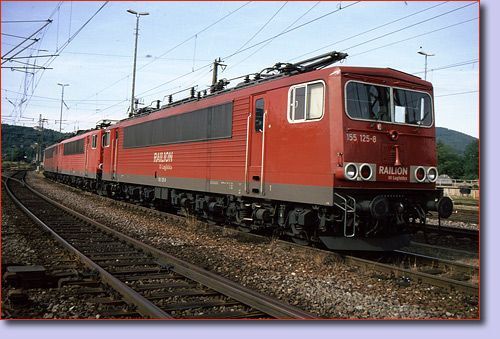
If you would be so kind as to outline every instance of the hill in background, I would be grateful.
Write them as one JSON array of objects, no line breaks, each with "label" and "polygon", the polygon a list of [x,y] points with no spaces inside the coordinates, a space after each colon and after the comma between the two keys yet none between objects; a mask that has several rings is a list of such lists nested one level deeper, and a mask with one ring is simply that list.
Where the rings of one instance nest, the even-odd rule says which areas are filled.
[{"label": "hill in background", "polygon": [[[2,160],[20,161],[23,160],[28,162],[32,161],[35,157],[38,145],[40,142],[40,131],[32,127],[15,126],[6,124],[1,124],[1,144]],[[44,148],[72,135],[72,133],[60,133],[56,131],[48,129],[43,129],[43,148]]]},{"label": "hill in background", "polygon": [[467,146],[478,139],[469,135],[460,132],[445,128],[441,127],[436,127],[436,142],[440,141],[449,146],[458,154],[461,155],[463,154]]}]

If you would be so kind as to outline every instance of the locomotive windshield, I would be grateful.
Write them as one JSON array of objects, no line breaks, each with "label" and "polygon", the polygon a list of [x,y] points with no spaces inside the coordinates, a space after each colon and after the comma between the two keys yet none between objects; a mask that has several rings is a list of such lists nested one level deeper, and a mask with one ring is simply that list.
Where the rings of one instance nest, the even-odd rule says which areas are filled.
[{"label": "locomotive windshield", "polygon": [[431,97],[426,93],[365,83],[351,81],[346,84],[346,108],[348,116],[354,119],[374,121],[383,121],[404,124],[430,126],[432,123],[432,108]]}]

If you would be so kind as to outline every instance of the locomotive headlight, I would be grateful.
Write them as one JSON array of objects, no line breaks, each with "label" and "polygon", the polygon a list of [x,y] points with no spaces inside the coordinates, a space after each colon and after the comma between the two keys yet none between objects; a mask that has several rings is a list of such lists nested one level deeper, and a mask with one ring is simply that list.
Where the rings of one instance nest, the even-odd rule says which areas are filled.
[{"label": "locomotive headlight", "polygon": [[430,167],[427,172],[427,177],[430,182],[435,182],[437,180],[438,176],[438,172],[436,168],[434,167]]},{"label": "locomotive headlight", "polygon": [[352,163],[350,163],[346,165],[344,169],[344,177],[350,180],[355,180],[358,175],[358,169],[356,165]]},{"label": "locomotive headlight", "polygon": [[422,182],[424,181],[426,176],[426,172],[424,168],[420,166],[415,171],[415,177],[418,182]]},{"label": "locomotive headlight", "polygon": [[360,167],[360,177],[364,180],[370,180],[372,176],[373,173],[371,168],[370,165],[366,164],[362,164]]}]

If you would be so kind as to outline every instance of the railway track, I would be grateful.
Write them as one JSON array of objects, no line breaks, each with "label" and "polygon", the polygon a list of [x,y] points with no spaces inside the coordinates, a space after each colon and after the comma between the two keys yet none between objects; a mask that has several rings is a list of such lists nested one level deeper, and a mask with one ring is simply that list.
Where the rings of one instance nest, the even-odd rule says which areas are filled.
[{"label": "railway track", "polygon": [[426,224],[424,229],[411,235],[411,243],[413,244],[427,246],[433,246],[445,250],[447,249],[454,250],[474,252],[478,253],[480,246],[480,233],[478,229],[439,225],[433,224]]},{"label": "railway track", "polygon": [[[276,240],[276,245],[288,248],[293,248],[293,252],[310,252],[304,257],[315,257],[311,252],[320,252],[322,256],[327,257],[332,256],[335,261],[339,259],[350,265],[358,267],[366,271],[374,271],[386,274],[392,278],[399,279],[403,282],[410,282],[440,287],[446,290],[463,292],[475,296],[479,296],[479,286],[476,282],[479,278],[479,267],[407,252],[397,251],[386,253],[352,254],[338,253],[296,244],[282,240]],[[431,232],[436,232],[442,235],[453,235],[453,237],[468,237],[478,240],[479,231],[452,227],[440,227],[441,234],[435,225],[426,225]],[[112,200],[119,205],[142,213],[155,214],[159,216],[166,215],[172,219],[181,219],[181,217],[124,202]],[[259,235],[248,233],[240,235],[249,238],[264,238]]]},{"label": "railway track", "polygon": [[[89,219],[39,194],[20,181],[13,179],[6,179],[6,186],[10,196],[28,215],[49,232],[64,246],[71,251],[87,266],[98,273],[99,278],[119,293],[128,306],[109,311],[108,316],[121,315],[132,309],[145,318],[160,319],[312,319],[317,318],[306,312],[245,288],[235,283],[174,257]],[[106,297],[103,303],[113,303]]]},{"label": "railway track", "polygon": [[466,228],[457,227],[451,226],[440,226],[432,224],[425,224],[425,231],[439,237],[451,237],[459,239],[468,239],[468,241],[472,243],[479,244],[480,233],[478,229]]},{"label": "railway track", "polygon": [[[461,206],[460,208],[456,207],[454,211],[451,216],[447,219],[446,220],[450,221],[470,223],[475,224],[479,224],[480,214],[478,209],[472,208],[466,208],[466,206]],[[433,215],[432,212],[430,218],[433,219],[437,220],[439,218],[438,217],[435,212]]]},{"label": "railway track", "polygon": [[473,296],[479,296],[479,277],[480,271],[479,267],[446,260],[403,251],[383,252],[374,252],[338,253],[294,244],[286,241],[278,240],[276,245],[288,248],[293,248],[294,253],[304,252],[304,257],[316,257],[320,255],[324,257],[324,260],[341,261],[352,267],[356,267],[365,272],[376,272],[384,274],[387,278],[398,279],[401,283],[408,284],[426,284],[430,286],[435,286],[450,291],[457,291]]},{"label": "railway track", "polygon": [[439,287],[447,290],[463,292],[475,296],[479,296],[479,267],[417,254],[403,251],[395,251],[389,254],[358,254],[346,256],[346,261],[367,270],[373,270],[385,273],[404,282],[411,283],[411,282],[427,284]]}]

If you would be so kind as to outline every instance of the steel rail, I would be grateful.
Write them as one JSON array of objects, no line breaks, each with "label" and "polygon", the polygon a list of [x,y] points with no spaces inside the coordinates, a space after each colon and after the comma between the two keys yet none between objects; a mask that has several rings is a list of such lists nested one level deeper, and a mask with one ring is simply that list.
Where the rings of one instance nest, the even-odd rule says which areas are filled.
[{"label": "steel rail", "polygon": [[345,256],[346,262],[355,265],[360,266],[367,270],[370,269],[388,274],[398,278],[408,278],[419,283],[426,283],[435,286],[467,293],[474,296],[479,296],[479,286],[474,284],[469,283],[448,278],[425,273],[399,267],[388,264],[380,263],[371,260],[349,256]]},{"label": "steel rail", "polygon": [[[136,292],[131,289],[125,284],[103,269],[61,237],[27,208],[17,199],[8,186],[8,180],[15,180],[37,194],[39,193],[33,190],[28,185],[13,178],[7,178],[7,179],[1,181],[3,182],[7,192],[13,201],[23,212],[46,231],[50,233],[64,247],[77,256],[81,262],[91,269],[97,271],[101,280],[109,284],[114,289],[121,294],[124,301],[137,307],[137,311],[144,316],[148,316],[154,319],[172,319],[172,317],[151,303]],[[61,207],[61,205],[49,199],[45,199],[49,202]],[[39,195],[43,199],[45,197]]]},{"label": "steel rail", "polygon": [[[480,220],[480,211],[475,209],[457,209],[453,210],[455,211],[447,220],[451,221],[464,222],[476,224],[479,224]],[[435,212],[433,215],[432,212],[430,218],[433,219],[438,219],[438,217]]]},{"label": "steel rail", "polygon": [[[277,244],[284,247],[291,247],[297,250],[320,252],[337,260],[342,261],[346,264],[361,267],[364,271],[371,270],[387,274],[395,278],[408,278],[420,284],[422,283],[444,288],[448,290],[453,290],[466,293],[475,296],[479,296],[480,290],[478,285],[466,282],[435,275],[405,268],[391,264],[383,263],[358,256],[344,254],[316,249],[280,240],[277,240]],[[446,268],[447,271],[464,272],[473,276],[479,276],[479,267],[462,264],[436,258],[427,257],[410,253],[399,251],[395,251],[396,255],[411,255],[414,259],[414,263],[420,264],[424,262],[428,263],[433,260],[435,264],[439,262],[438,267],[442,268]]]},{"label": "steel rail", "polygon": [[440,236],[450,236],[456,238],[464,238],[469,240],[475,243],[480,243],[480,232],[478,229],[464,228],[450,226],[446,226],[440,225],[442,226],[431,224],[426,224],[425,227],[424,232],[436,233]]},{"label": "steel rail", "polygon": [[[260,311],[277,319],[319,319],[319,318],[307,312],[251,290],[222,277],[198,267],[130,237],[122,233],[112,229],[64,206],[43,195],[32,188],[25,183],[25,187],[41,198],[65,211],[67,213],[84,220],[91,225],[100,229],[140,248],[147,252],[152,253],[160,265],[174,265],[173,271],[213,289],[214,290],[237,300],[244,304]],[[151,318],[159,319],[166,318],[164,315],[157,314]],[[141,296],[134,292],[138,296],[142,299],[145,299]],[[169,314],[164,314],[170,318]],[[112,281],[117,280],[113,277]]]},{"label": "steel rail", "polygon": [[470,276],[479,276],[480,272],[480,268],[477,266],[441,259],[414,253],[398,250],[397,250],[392,253],[399,256],[398,260],[405,261],[415,266],[420,265],[426,265],[447,271],[453,272],[457,272],[466,274]]}]

